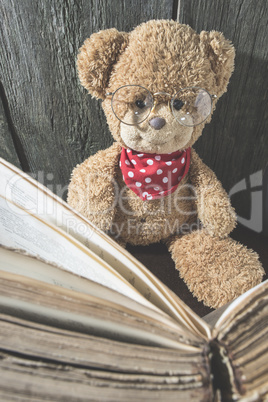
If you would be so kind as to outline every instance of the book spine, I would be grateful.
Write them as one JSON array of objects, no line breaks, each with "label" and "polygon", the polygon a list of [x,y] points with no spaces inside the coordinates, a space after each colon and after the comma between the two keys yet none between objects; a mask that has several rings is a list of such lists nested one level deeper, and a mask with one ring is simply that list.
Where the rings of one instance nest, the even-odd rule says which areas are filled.
[{"label": "book spine", "polygon": [[236,401],[239,396],[243,395],[244,392],[240,385],[239,378],[239,374],[232,365],[232,361],[228,352],[227,348],[222,343],[215,339],[210,342],[210,347],[211,353],[210,357],[211,363],[211,371],[213,374],[213,386],[215,394],[219,392],[221,396],[221,401]]}]

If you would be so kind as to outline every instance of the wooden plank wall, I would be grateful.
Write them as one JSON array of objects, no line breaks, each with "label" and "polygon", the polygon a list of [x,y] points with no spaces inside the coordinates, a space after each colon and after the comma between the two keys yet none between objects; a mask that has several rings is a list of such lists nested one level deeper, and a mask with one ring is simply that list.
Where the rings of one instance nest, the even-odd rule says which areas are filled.
[{"label": "wooden plank wall", "polygon": [[235,184],[245,178],[247,183],[248,190],[237,194],[232,197],[232,202],[237,212],[249,219],[251,204],[249,176],[260,170],[264,171],[268,161],[268,76],[267,72],[268,60],[268,48],[267,44],[268,32],[268,4],[266,0],[253,1],[249,0],[181,0],[178,15],[179,21],[190,25],[198,32],[202,30],[217,30],[223,32],[226,37],[231,40],[236,49],[235,70],[230,82],[227,92],[219,101],[211,123],[205,129],[203,135],[196,145],[196,149],[205,162],[214,170],[228,191]]},{"label": "wooden plank wall", "polygon": [[[75,165],[100,149],[108,147],[112,142],[100,104],[90,98],[78,82],[75,65],[76,53],[83,42],[91,33],[115,26],[118,30],[129,31],[143,21],[160,18],[175,19],[188,24],[198,31],[215,29],[223,32],[234,44],[237,50],[236,69],[227,93],[219,102],[212,122],[206,128],[196,147],[205,162],[214,169],[227,190],[240,180],[265,167],[267,160],[267,87],[267,27],[268,13],[266,0],[255,2],[251,0],[88,0],[28,0],[24,1],[2,0],[0,4],[1,23],[0,28],[0,81],[0,155],[26,171],[30,171],[61,196],[65,197],[71,171]],[[243,197],[239,199],[239,207],[247,204]]]},{"label": "wooden plank wall", "polygon": [[[73,167],[98,150],[109,146],[112,142],[100,104],[90,98],[78,82],[75,65],[77,52],[84,40],[94,32],[111,27],[129,31],[141,22],[154,18],[172,18],[173,0],[153,0],[149,1],[137,0],[124,1],[74,0],[28,0],[24,1],[2,0],[0,4],[1,25],[0,30],[0,46],[2,50],[0,56],[2,102],[8,115],[0,109],[2,125],[1,132],[0,155],[26,170],[36,174],[45,172],[37,177],[44,177],[45,184],[49,185],[54,191],[68,184]],[[66,191],[58,195],[66,196]]]}]

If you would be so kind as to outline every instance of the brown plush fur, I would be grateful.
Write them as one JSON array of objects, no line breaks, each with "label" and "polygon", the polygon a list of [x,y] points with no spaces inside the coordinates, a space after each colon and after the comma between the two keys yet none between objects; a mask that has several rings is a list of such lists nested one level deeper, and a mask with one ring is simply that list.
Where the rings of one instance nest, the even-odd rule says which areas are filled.
[{"label": "brown plush fur", "polygon": [[[249,286],[256,286],[262,279],[263,273],[262,268],[256,253],[248,249],[230,238],[222,239],[212,237],[202,229],[176,239],[172,244],[170,248],[173,258],[179,270],[181,276],[195,296],[206,304],[216,308],[221,306],[248,290]],[[213,289],[213,292],[206,292],[204,288]]]},{"label": "brown plush fur", "polygon": [[[202,133],[205,123],[192,127],[181,126],[173,117],[166,102],[159,102],[149,118],[138,126],[125,126],[115,116],[111,107],[111,96],[104,96],[108,92],[113,92],[121,86],[129,84],[142,85],[153,93],[163,91],[173,95],[182,88],[189,86],[198,86],[219,97],[225,92],[233,69],[234,59],[234,48],[219,32],[203,32],[199,35],[188,26],[172,21],[161,20],[144,23],[130,33],[120,33],[114,29],[103,31],[90,37],[80,50],[78,58],[78,69],[81,82],[92,95],[103,100],[103,106],[110,129],[116,141],[109,149],[99,152],[74,169],[68,195],[68,202],[75,208],[103,230],[108,231],[122,243],[140,244],[144,245],[162,240],[168,243],[177,267],[189,288],[197,298],[213,308],[224,304],[262,280],[263,271],[256,254],[227,237],[236,224],[235,215],[227,195],[215,175],[201,160],[192,148],[191,155],[191,165],[188,173],[174,193],[159,200],[143,201],[123,183],[121,171],[118,165],[122,146],[131,148],[137,151],[151,153],[167,153],[185,149],[193,145]],[[155,130],[148,124],[152,116],[165,117],[166,123],[161,130]],[[203,230],[198,223],[199,219],[203,225]]]}]

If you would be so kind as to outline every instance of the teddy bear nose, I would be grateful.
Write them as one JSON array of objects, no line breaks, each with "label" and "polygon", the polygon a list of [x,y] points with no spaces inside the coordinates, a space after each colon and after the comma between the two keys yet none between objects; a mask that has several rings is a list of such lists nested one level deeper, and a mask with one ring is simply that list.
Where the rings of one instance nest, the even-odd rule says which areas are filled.
[{"label": "teddy bear nose", "polygon": [[149,122],[150,126],[154,128],[156,130],[160,130],[166,123],[165,119],[159,117],[156,117],[152,118]]}]

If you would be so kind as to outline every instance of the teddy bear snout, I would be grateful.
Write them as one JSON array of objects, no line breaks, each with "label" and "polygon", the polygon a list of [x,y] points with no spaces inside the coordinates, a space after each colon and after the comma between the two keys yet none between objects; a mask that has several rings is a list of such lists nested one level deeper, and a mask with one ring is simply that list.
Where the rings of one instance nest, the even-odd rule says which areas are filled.
[{"label": "teddy bear snout", "polygon": [[163,118],[157,117],[152,118],[149,122],[150,126],[154,128],[155,130],[159,130],[166,124],[166,120]]}]

